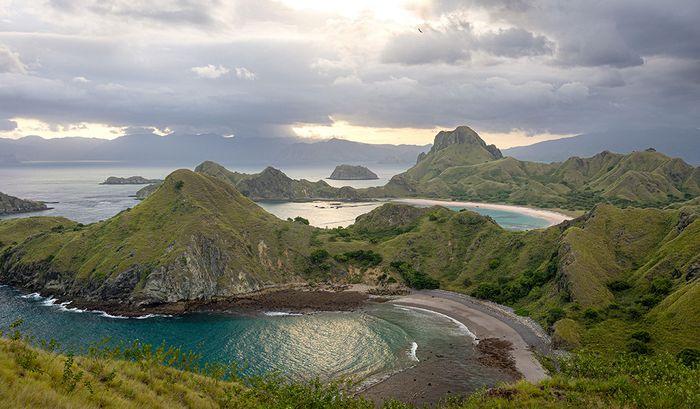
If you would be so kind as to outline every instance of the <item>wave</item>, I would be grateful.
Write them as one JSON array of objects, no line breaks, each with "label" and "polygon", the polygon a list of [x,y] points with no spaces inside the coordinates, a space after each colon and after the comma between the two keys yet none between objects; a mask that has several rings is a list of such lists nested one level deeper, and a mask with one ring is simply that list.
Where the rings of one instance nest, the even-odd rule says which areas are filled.
[{"label": "wave", "polygon": [[415,342],[413,342],[412,341],[410,350],[408,354],[411,359],[417,362],[419,362],[419,360],[416,354],[418,348],[418,344]]},{"label": "wave", "polygon": [[142,316],[130,317],[119,315],[113,315],[101,310],[88,310],[75,307],[71,308],[67,306],[73,302],[69,301],[58,303],[58,300],[52,296],[46,297],[37,292],[28,294],[20,295],[21,298],[39,301],[40,305],[48,307],[54,307],[63,312],[82,313],[90,313],[97,314],[103,317],[113,319],[127,319],[131,318],[138,319],[144,319],[160,317],[172,317],[171,315],[159,314],[147,314]]},{"label": "wave", "polygon": [[280,312],[276,311],[268,311],[263,313],[264,315],[272,317],[289,316],[300,316],[304,314],[298,313]]},{"label": "wave", "polygon": [[417,310],[434,314],[441,316],[450,320],[456,324],[464,333],[473,339],[473,344],[476,345],[479,343],[479,340],[474,333],[470,331],[468,327],[460,321],[456,319],[445,314],[428,309],[410,306],[402,306],[398,308],[409,308],[407,309]]}]

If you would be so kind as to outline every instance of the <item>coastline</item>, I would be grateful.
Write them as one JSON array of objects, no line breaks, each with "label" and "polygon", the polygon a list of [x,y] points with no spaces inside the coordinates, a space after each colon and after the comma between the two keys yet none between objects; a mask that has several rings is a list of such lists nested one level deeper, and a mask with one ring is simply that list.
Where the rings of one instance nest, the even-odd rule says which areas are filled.
[{"label": "coastline", "polygon": [[[552,354],[549,337],[534,321],[516,315],[506,307],[476,299],[465,295],[442,290],[425,290],[394,298],[386,302],[401,307],[415,308],[444,316],[466,328],[465,336],[471,340],[479,356],[472,364],[480,364],[483,369],[499,370],[505,381],[514,381],[521,378],[531,382],[536,382],[548,378],[548,374],[536,358],[535,352],[546,355]],[[461,363],[432,353],[429,346],[427,350],[418,348],[418,362],[410,368],[390,375],[360,390],[359,394],[379,404],[388,399],[408,401],[418,405],[433,404],[446,396],[462,396],[474,392],[475,388],[467,386],[465,381],[473,382],[479,378],[479,374],[467,373]],[[461,378],[461,385],[449,381]]]},{"label": "coastline", "polygon": [[542,209],[524,206],[513,205],[492,203],[461,201],[452,201],[436,199],[418,198],[401,198],[399,199],[393,199],[390,201],[401,203],[415,205],[420,205],[461,206],[475,208],[481,208],[506,211],[518,213],[542,219],[548,222],[548,227],[559,224],[565,221],[573,219],[574,217],[552,210]]}]

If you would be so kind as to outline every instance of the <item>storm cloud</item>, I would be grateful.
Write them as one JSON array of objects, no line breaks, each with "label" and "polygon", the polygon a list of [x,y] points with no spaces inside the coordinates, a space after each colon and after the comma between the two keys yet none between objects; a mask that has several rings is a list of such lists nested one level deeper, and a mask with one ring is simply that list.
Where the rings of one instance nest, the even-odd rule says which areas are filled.
[{"label": "storm cloud", "polygon": [[255,136],[290,134],[294,124],[328,125],[339,119],[357,126],[433,128],[468,124],[483,132],[573,133],[597,131],[626,124],[637,127],[670,126],[697,127],[700,114],[700,3],[695,0],[672,0],[664,3],[642,0],[575,2],[547,0],[462,1],[434,0],[418,7],[412,2],[392,2],[389,10],[367,3],[350,10],[347,2],[338,2],[337,7],[306,7],[299,1],[243,0],[233,2],[177,0],[139,1],[54,0],[30,7],[14,1],[0,9],[0,131],[15,131],[14,118],[30,118],[50,124],[99,123],[126,129],[136,127]]}]

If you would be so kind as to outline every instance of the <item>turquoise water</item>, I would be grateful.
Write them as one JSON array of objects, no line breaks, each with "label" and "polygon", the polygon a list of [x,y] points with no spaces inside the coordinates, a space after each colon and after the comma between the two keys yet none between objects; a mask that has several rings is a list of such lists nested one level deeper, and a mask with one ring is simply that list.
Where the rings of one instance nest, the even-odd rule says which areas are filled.
[{"label": "turquoise water", "polygon": [[[177,317],[155,317],[143,319],[119,319],[92,312],[71,312],[40,297],[22,294],[4,285],[0,290],[0,327],[5,330],[16,319],[24,319],[22,331],[41,340],[55,339],[61,344],[61,350],[79,353],[90,344],[110,337],[113,342],[139,340],[146,343],[159,344],[164,341],[169,345],[201,353],[205,361],[226,363],[236,361],[247,375],[278,371],[293,378],[319,377],[327,379],[343,376],[351,376],[363,379],[378,377],[414,365],[427,349],[452,353],[456,345],[461,356],[473,356],[474,352],[470,337],[452,321],[439,315],[382,304],[373,305],[356,312],[327,312],[304,315],[246,316],[206,313],[189,314]],[[478,382],[485,382],[497,379],[499,374],[492,372]],[[472,370],[489,374],[488,368],[479,371],[478,365]],[[414,358],[411,353],[414,342],[417,347]]]}]

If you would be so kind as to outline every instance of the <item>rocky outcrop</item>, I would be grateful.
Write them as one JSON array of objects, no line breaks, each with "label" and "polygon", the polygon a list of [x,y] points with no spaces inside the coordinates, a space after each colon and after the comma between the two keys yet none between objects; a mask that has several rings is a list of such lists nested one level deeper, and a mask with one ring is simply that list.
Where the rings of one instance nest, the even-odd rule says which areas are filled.
[{"label": "rocky outcrop", "polygon": [[162,182],[160,182],[156,183],[150,184],[138,190],[135,195],[136,199],[141,200],[143,200],[149,196],[160,186]]},{"label": "rocky outcrop", "polygon": [[159,183],[163,181],[159,179],[147,179],[141,176],[133,176],[125,178],[121,177],[109,176],[105,181],[100,184],[105,185],[133,185],[150,184]]},{"label": "rocky outcrop", "polygon": [[434,153],[453,145],[473,145],[484,149],[491,155],[491,159],[501,159],[503,156],[499,149],[494,145],[487,145],[476,132],[467,126],[461,126],[452,131],[441,131],[436,135],[433,146],[429,153]]},{"label": "rocky outcrop", "polygon": [[351,165],[344,164],[336,166],[336,167],[328,179],[337,180],[371,180],[378,179],[378,176],[373,172],[367,168],[363,166],[357,166]]},{"label": "rocky outcrop", "polygon": [[246,174],[229,171],[222,166],[208,160],[196,167],[195,171],[227,182],[233,185],[244,195],[253,200],[269,200],[300,201],[316,199],[358,200],[360,197],[356,189],[349,187],[335,188],[322,180],[314,182],[303,179],[299,180],[293,179],[280,170],[273,167],[267,167],[262,172],[255,174]]},{"label": "rocky outcrop", "polygon": [[0,215],[7,214],[24,213],[45,210],[49,209],[46,204],[42,202],[22,199],[12,196],[0,192]]}]

